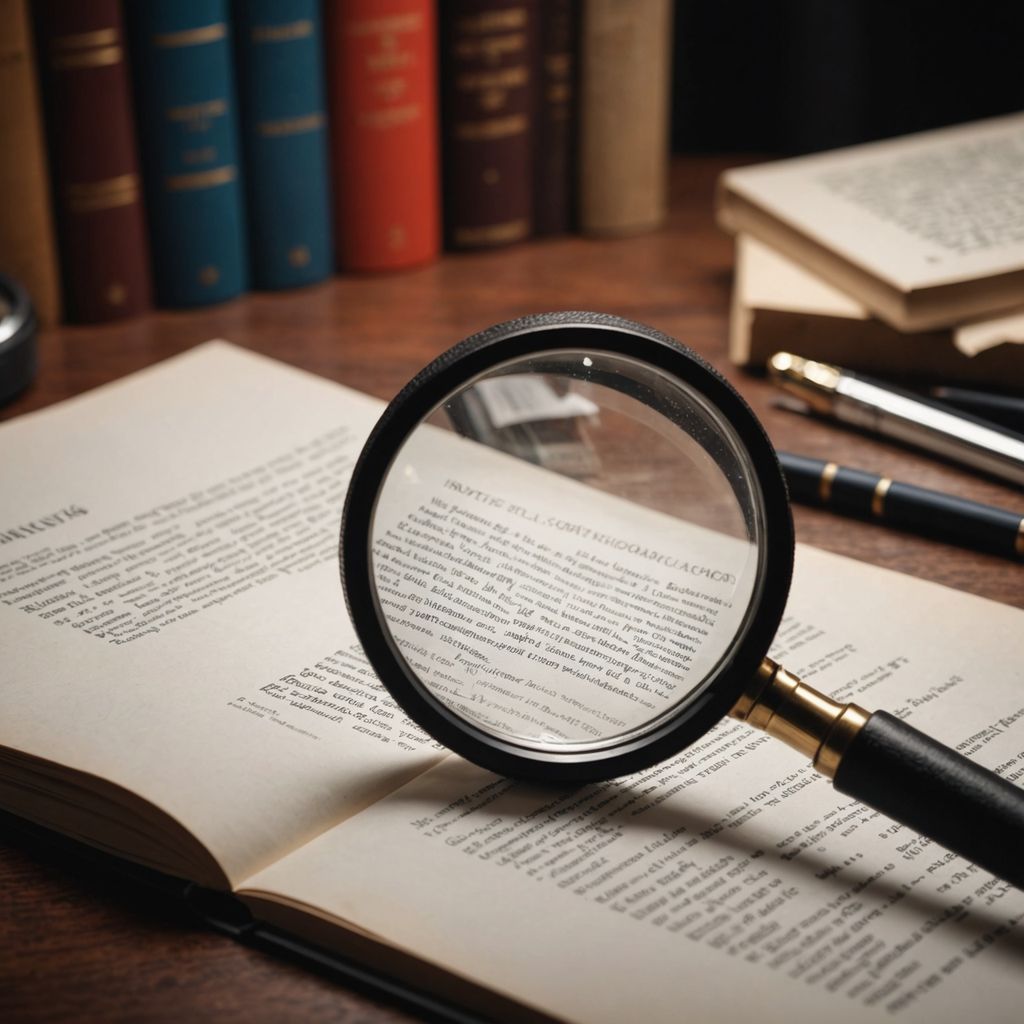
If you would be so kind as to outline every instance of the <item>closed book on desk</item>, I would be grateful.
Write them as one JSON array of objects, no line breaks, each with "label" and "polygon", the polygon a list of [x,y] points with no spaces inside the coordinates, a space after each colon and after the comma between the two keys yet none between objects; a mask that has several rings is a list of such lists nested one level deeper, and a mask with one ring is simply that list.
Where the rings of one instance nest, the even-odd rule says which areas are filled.
[{"label": "closed book on desk", "polygon": [[328,0],[325,10],[330,101],[337,264],[344,270],[386,270],[421,264],[437,257],[440,246],[440,210],[436,33],[436,6],[433,0]]},{"label": "closed book on desk", "polygon": [[917,331],[954,326],[967,320],[999,314],[1020,305],[1024,294],[1024,239],[1020,211],[1024,206],[1024,112],[997,118],[785,160],[729,170],[720,178],[717,195],[719,223],[729,231],[750,234],[852,297],[897,330]]},{"label": "closed book on desk", "polygon": [[201,305],[234,297],[247,287],[247,255],[228,0],[129,0],[128,12],[154,280],[159,305],[174,307]]},{"label": "closed book on desk", "polygon": [[901,332],[871,314],[866,307],[771,248],[743,234],[737,239],[736,265],[730,326],[729,358],[736,364],[761,369],[776,351],[790,351],[809,358],[884,377],[900,377],[912,382],[965,382],[1002,391],[1024,391],[1024,310],[956,327],[909,333]]},{"label": "closed book on desk", "polygon": [[501,245],[526,239],[533,231],[533,159],[535,139],[538,2],[531,0],[449,0],[441,5],[441,43],[445,243],[453,250]]},{"label": "closed book on desk", "polygon": [[0,189],[0,271],[17,279],[26,287],[42,325],[51,326],[60,319],[60,289],[40,98],[37,85],[35,56],[28,0],[0,0],[0,82]]},{"label": "closed book on desk", "polygon": [[57,211],[67,319],[82,322],[111,320],[136,315],[150,305],[150,270],[127,57],[120,0],[44,0],[38,7],[40,61],[46,85],[47,115]]},{"label": "closed book on desk", "polygon": [[583,232],[604,235],[627,234],[654,228],[662,222],[667,212],[669,97],[671,66],[672,9],[669,0],[583,0],[580,33],[579,138],[579,226]]},{"label": "closed book on desk", "polygon": [[262,289],[286,288],[315,282],[328,276],[333,268],[327,152],[327,126],[324,91],[320,10],[318,0],[236,0],[234,6],[236,44],[252,279],[254,287]]},{"label": "closed book on desk", "polygon": [[577,0],[549,0],[540,5],[538,57],[534,200],[534,231],[539,236],[563,233],[571,229],[573,216],[576,133],[576,94]]}]

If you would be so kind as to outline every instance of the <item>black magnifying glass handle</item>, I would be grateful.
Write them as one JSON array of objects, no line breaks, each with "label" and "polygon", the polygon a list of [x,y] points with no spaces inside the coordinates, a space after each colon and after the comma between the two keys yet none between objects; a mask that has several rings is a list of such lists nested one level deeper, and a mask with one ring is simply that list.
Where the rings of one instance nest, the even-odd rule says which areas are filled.
[{"label": "black magnifying glass handle", "polygon": [[1024,791],[883,710],[871,713],[853,704],[839,704],[806,684],[769,659],[764,660],[754,681],[730,714],[780,739],[810,757],[817,771],[832,779],[835,788],[957,853],[1019,888],[1024,889]]}]

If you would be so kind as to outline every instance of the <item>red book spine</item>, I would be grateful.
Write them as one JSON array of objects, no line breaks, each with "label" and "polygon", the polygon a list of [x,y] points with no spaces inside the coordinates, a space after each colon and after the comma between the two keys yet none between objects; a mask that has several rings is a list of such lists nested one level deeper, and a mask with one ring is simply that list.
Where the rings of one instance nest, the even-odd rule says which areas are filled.
[{"label": "red book spine", "polygon": [[40,63],[44,76],[60,250],[69,320],[100,321],[135,315],[150,305],[148,257],[121,11],[118,0],[45,0],[40,6]]},{"label": "red book spine", "polygon": [[435,0],[330,0],[325,6],[325,25],[337,260],[342,269],[365,270],[397,269],[435,259],[440,249],[440,208]]}]

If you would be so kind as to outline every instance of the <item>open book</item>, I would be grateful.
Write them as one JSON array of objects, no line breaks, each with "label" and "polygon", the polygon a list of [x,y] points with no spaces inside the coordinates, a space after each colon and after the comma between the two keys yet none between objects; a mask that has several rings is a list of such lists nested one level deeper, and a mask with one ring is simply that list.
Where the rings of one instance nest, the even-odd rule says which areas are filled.
[{"label": "open book", "polygon": [[[211,343],[122,381],[0,428],[0,649],[0,807],[94,846],[239,897],[256,917],[316,945],[357,955],[378,968],[499,1018],[582,1021],[790,1020],[820,1013],[838,1021],[1012,1019],[1024,994],[1024,895],[835,792],[790,750],[730,719],[674,760],[630,778],[571,790],[547,790],[495,777],[442,751],[403,718],[365,664],[345,614],[337,573],[337,529],[347,474],[381,406],[365,396],[225,344]],[[827,692],[893,711],[1013,780],[1024,777],[1024,615],[1015,609],[801,547],[789,609],[771,654]]]},{"label": "open book", "polygon": [[1024,113],[730,171],[723,175],[718,188],[718,219],[728,230],[746,233],[770,245],[844,291],[896,328],[912,331],[952,325],[1021,306],[1024,289]]}]

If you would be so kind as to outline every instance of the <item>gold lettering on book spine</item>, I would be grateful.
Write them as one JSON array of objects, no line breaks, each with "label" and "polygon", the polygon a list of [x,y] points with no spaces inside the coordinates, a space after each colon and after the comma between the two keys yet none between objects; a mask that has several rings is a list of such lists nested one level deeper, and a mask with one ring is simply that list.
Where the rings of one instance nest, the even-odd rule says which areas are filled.
[{"label": "gold lettering on book spine", "polygon": [[52,50],[75,50],[114,45],[119,42],[119,33],[117,27],[112,26],[105,28],[86,32],[71,34],[54,38],[50,44]]},{"label": "gold lettering on book spine", "polygon": [[358,116],[357,123],[362,126],[378,129],[385,129],[415,121],[423,114],[422,103],[411,103],[406,105],[361,113]]},{"label": "gold lettering on book spine", "polygon": [[529,222],[523,218],[507,222],[479,227],[456,228],[454,232],[454,240],[456,244],[468,246],[489,245],[499,245],[524,239],[529,234]]},{"label": "gold lettering on book spine", "polygon": [[495,71],[479,71],[467,72],[457,76],[456,81],[457,88],[465,92],[472,92],[499,89],[506,90],[527,85],[529,81],[529,70],[524,64]]},{"label": "gold lettering on book spine", "polygon": [[571,101],[573,93],[572,72],[573,68],[572,55],[568,53],[554,53],[546,56],[544,62],[545,77],[544,96],[552,108],[549,112],[549,116],[557,120],[563,120],[569,116],[568,106]]},{"label": "gold lettering on book spine", "polygon": [[322,112],[314,112],[309,114],[290,118],[259,122],[256,127],[259,135],[266,137],[275,137],[288,136],[306,133],[318,130],[324,127],[325,118]]},{"label": "gold lettering on book spine", "polygon": [[393,129],[420,119],[424,113],[422,103],[410,97],[411,82],[408,74],[416,66],[416,53],[407,47],[407,41],[401,36],[422,29],[424,23],[421,13],[411,13],[407,15],[381,16],[349,21],[345,29],[350,37],[370,40],[368,45],[358,58],[366,72],[369,95],[364,108],[356,112],[356,122],[358,126],[377,131]]},{"label": "gold lettering on book spine", "polygon": [[227,100],[219,98],[198,103],[167,108],[166,114],[169,120],[177,122],[189,122],[209,119],[226,115],[228,109]]},{"label": "gold lettering on book spine", "polygon": [[168,191],[190,191],[223,185],[234,181],[237,175],[237,168],[232,165],[226,165],[221,167],[199,172],[169,176],[165,178],[165,186]]},{"label": "gold lettering on book spine", "polygon": [[221,40],[227,37],[227,23],[215,23],[195,28],[167,33],[159,33],[152,36],[152,41],[155,46],[166,49],[205,44]]},{"label": "gold lettering on book spine", "polygon": [[456,58],[467,60],[483,60],[489,64],[497,64],[510,54],[518,53],[526,49],[526,33],[511,33],[505,35],[476,38],[466,38],[458,40],[453,47]]},{"label": "gold lettering on book spine", "polygon": [[464,17],[457,20],[456,27],[458,31],[468,34],[483,34],[500,31],[523,28],[527,22],[527,10],[523,7],[515,7],[502,10],[477,14]]},{"label": "gold lettering on book spine", "polygon": [[140,192],[138,178],[133,172],[112,178],[98,181],[69,184],[64,188],[63,193],[66,208],[71,212],[84,213],[131,205],[138,201]]},{"label": "gold lettering on book spine", "polygon": [[529,70],[524,64],[496,71],[469,72],[458,76],[455,83],[457,89],[461,92],[475,94],[476,101],[481,111],[493,113],[505,106],[508,102],[510,91],[527,87],[530,79]]},{"label": "gold lettering on book spine", "polygon": [[461,141],[474,141],[491,140],[510,137],[523,134],[528,130],[529,124],[528,116],[524,114],[517,114],[478,122],[464,122],[454,126],[454,137]]},{"label": "gold lettering on book spine", "polygon": [[303,19],[292,22],[272,25],[253,26],[250,33],[251,40],[255,43],[275,43],[292,41],[312,36],[314,31],[314,23],[308,19]]},{"label": "gold lettering on book spine", "polygon": [[372,72],[378,73],[385,72],[395,72],[405,70],[413,65],[413,56],[410,52],[395,50],[386,50],[376,53],[369,53],[365,59],[366,67]]},{"label": "gold lettering on book spine", "polygon": [[572,55],[566,51],[561,53],[552,53],[545,56],[544,61],[544,65],[546,73],[553,78],[568,79],[572,71]]},{"label": "gold lettering on book spine", "polygon": [[112,26],[87,32],[71,34],[54,38],[50,43],[50,64],[54,70],[74,70],[115,65],[123,61],[123,50],[120,44],[118,27]]}]

